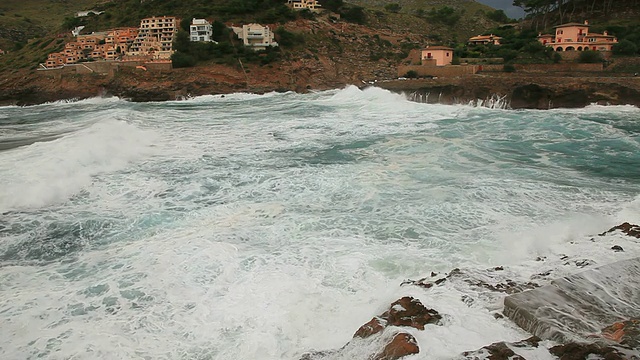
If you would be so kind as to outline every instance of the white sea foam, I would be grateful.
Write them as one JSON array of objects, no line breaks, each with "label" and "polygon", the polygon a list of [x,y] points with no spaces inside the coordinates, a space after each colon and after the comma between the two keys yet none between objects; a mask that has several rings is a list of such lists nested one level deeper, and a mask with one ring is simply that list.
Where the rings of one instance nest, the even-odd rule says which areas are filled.
[{"label": "white sea foam", "polygon": [[[529,336],[507,320],[494,318],[504,296],[452,280],[430,289],[398,285],[405,279],[445,273],[456,267],[473,272],[505,264],[500,280],[528,281],[536,274],[551,271],[550,278],[581,271],[575,262],[586,258],[601,265],[639,253],[640,244],[619,235],[594,237],[614,224],[640,217],[640,199],[633,179],[612,180],[589,170],[599,164],[566,161],[595,155],[589,147],[570,146],[611,132],[609,124],[585,120],[576,112],[517,111],[413,103],[383,90],[350,88],[304,95],[239,96],[233,102],[210,96],[166,104],[97,104],[87,107],[97,123],[81,118],[84,127],[55,140],[0,153],[0,181],[11,186],[0,190],[2,210],[25,210],[9,214],[12,223],[3,222],[0,276],[1,357],[187,359],[298,359],[303,352],[341,348],[359,327],[403,295],[412,295],[444,315],[443,326],[429,325],[425,331],[409,330],[418,340],[422,352],[413,359],[448,359],[498,340],[516,341]],[[72,243],[74,231],[65,232],[61,241],[51,229],[74,225],[82,230],[84,248],[36,266],[7,250],[12,242],[23,248],[56,241]],[[341,358],[366,358],[375,346],[363,341],[346,349]],[[64,111],[53,120],[62,127],[75,123]],[[108,230],[87,233],[83,223],[89,220]],[[613,244],[623,246],[624,252],[610,251]],[[109,114],[124,121],[104,119]]]},{"label": "white sea foam", "polygon": [[91,185],[93,176],[122,169],[130,162],[152,153],[152,147],[154,143],[154,136],[152,132],[139,129],[132,125],[119,121],[104,121],[49,142],[38,142],[4,154],[0,172],[4,186],[0,190],[0,212],[30,208],[39,208],[54,203],[64,201],[84,188]]}]

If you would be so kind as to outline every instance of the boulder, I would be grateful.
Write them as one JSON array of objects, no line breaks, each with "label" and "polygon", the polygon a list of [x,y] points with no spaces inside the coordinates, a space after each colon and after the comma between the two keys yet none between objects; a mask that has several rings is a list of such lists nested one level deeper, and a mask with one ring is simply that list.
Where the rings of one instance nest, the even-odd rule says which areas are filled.
[{"label": "boulder", "polygon": [[375,355],[374,360],[393,360],[398,359],[402,357],[419,353],[419,348],[416,339],[412,335],[408,333],[401,332],[395,335],[387,344],[384,348],[381,353]]},{"label": "boulder", "polygon": [[358,337],[365,338],[381,331],[388,326],[406,326],[413,327],[423,331],[426,324],[437,324],[441,318],[437,311],[425,307],[419,300],[412,297],[404,297],[391,304],[390,308],[382,314],[374,318],[370,321],[359,328],[353,336]]}]

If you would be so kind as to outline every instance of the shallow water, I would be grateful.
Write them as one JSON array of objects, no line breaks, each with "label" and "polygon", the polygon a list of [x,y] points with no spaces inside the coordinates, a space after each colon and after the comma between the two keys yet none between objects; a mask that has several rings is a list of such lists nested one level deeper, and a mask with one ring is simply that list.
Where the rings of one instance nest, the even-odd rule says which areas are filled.
[{"label": "shallow water", "polygon": [[[319,93],[207,96],[179,102],[131,103],[116,99],[99,99],[0,109],[0,255],[0,357],[4,359],[46,358],[59,359],[297,359],[305,351],[341,348],[357,328],[402,295],[419,296],[426,305],[446,315],[444,324],[416,334],[422,350],[416,359],[448,359],[498,340],[520,340],[528,335],[506,320],[495,320],[491,313],[501,309],[501,298],[452,284],[428,291],[399,285],[404,280],[454,268],[479,269],[506,264],[512,277],[527,279],[531,274],[550,269],[559,276],[581,270],[554,258],[558,254],[592,259],[595,266],[639,254],[640,246],[618,236],[591,242],[590,237],[624,221],[638,222],[640,211],[640,110],[633,107],[591,107],[574,110],[523,111],[414,103],[383,90],[349,88]],[[622,254],[608,250],[615,242],[626,249]],[[459,300],[465,294],[477,299],[470,305]]]}]

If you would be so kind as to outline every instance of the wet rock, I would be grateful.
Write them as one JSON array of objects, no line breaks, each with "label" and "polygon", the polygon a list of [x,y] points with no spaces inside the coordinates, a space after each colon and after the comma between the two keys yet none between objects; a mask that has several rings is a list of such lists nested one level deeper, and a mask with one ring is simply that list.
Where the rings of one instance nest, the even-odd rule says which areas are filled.
[{"label": "wet rock", "polygon": [[358,329],[354,335],[354,337],[358,337],[365,338],[377,333],[382,332],[387,325],[386,320],[379,317],[375,317],[367,323],[363,325]]},{"label": "wet rock", "polygon": [[599,234],[599,236],[603,236],[614,231],[619,230],[628,235],[636,238],[640,238],[640,226],[626,222],[614,227],[613,227],[607,231]]},{"label": "wet rock", "polygon": [[541,340],[533,335],[533,337],[514,343],[500,342],[494,343],[477,350],[465,352],[461,355],[464,359],[473,360],[480,359],[503,360],[527,360],[515,352],[512,348],[537,348],[538,344]]},{"label": "wet rock", "polygon": [[607,327],[602,330],[601,336],[608,340],[613,341],[629,349],[640,349],[640,319],[631,319],[629,320],[617,322]]},{"label": "wet rock", "polygon": [[406,356],[419,353],[419,347],[415,338],[411,334],[405,333],[397,333],[387,344],[384,348],[381,353],[375,355],[374,360],[394,360]]},{"label": "wet rock", "polygon": [[598,356],[607,360],[629,360],[624,353],[613,347],[607,346],[603,346],[593,343],[577,343],[574,342],[555,346],[549,349],[550,353],[556,356],[561,360],[581,360],[595,358],[593,355]]},{"label": "wet rock", "polygon": [[412,297],[404,297],[391,304],[389,309],[379,316],[375,317],[370,321],[358,329],[354,335],[354,337],[366,338],[383,330],[388,326],[409,326],[423,331],[426,324],[437,324],[442,318],[440,314],[436,311],[425,307],[419,300]]},{"label": "wet rock", "polygon": [[454,279],[458,279],[474,287],[489,290],[496,292],[511,294],[539,287],[539,284],[532,282],[518,282],[508,279],[501,281],[495,281],[498,275],[492,273],[500,271],[504,271],[504,267],[499,266],[479,272],[471,273],[464,272],[456,267],[445,277],[432,281],[428,278],[424,278],[417,280],[405,280],[400,285],[412,285],[422,287],[428,289],[432,287]]},{"label": "wet rock", "polygon": [[611,250],[614,250],[616,252],[623,252],[624,250],[621,246],[617,245],[613,245],[615,246],[611,247]]}]

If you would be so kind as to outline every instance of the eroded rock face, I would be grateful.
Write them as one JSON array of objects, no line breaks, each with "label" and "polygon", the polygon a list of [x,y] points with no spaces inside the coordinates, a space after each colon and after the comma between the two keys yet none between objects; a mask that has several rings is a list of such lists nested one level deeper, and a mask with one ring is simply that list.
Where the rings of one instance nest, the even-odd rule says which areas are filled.
[{"label": "eroded rock face", "polygon": [[441,320],[441,316],[434,310],[426,308],[419,300],[412,297],[404,297],[391,304],[389,309],[379,316],[375,317],[370,321],[358,329],[353,337],[358,337],[365,338],[381,331],[386,327],[390,325],[395,326],[406,326],[413,327],[423,331],[426,324],[436,324]]}]

